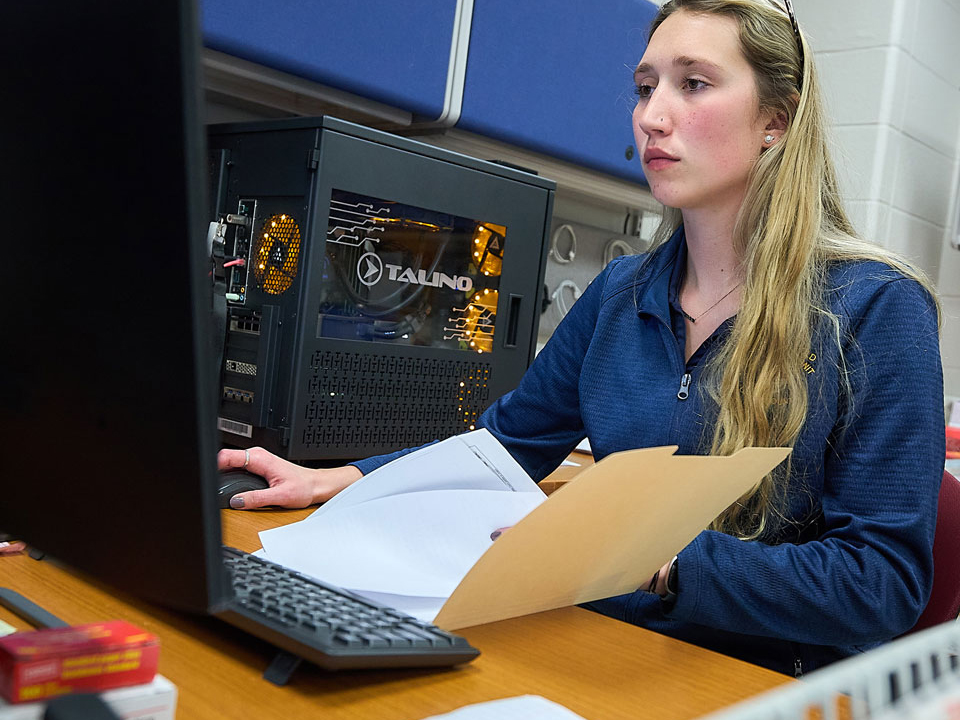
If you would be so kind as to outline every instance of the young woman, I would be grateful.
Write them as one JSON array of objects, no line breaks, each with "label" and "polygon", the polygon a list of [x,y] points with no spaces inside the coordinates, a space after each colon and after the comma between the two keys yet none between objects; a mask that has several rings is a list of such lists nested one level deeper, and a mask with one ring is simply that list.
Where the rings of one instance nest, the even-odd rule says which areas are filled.
[{"label": "young woman", "polygon": [[[644,255],[618,258],[597,277],[567,316],[515,391],[495,402],[478,423],[496,436],[535,480],[547,476],[586,435],[597,458],[628,448],[678,444],[680,454],[727,454],[747,446],[791,446],[790,460],[725,512],[659,573],[645,589],[590,604],[600,612],[785,672],[800,674],[908,631],[925,606],[932,582],[932,543],[944,446],[937,304],[930,284],[904,262],[857,237],[843,209],[825,141],[819,86],[809,51],[787,11],[772,0],[669,0],[653,22],[649,44],[635,73],[638,100],[632,121],[652,194],[668,208],[654,248]],[[326,471],[299,468],[256,448],[250,451],[221,451],[220,467],[247,466],[268,479],[272,487],[239,497],[240,506],[302,506],[324,500],[394,455]]]}]

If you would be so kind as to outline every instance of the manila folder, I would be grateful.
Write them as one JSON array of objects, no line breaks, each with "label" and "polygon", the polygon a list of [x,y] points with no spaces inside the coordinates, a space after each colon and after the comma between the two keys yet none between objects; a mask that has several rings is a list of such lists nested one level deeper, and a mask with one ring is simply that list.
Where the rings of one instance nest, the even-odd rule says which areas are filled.
[{"label": "manila folder", "polygon": [[675,456],[676,446],[625,451],[612,454],[579,474],[497,539],[468,572],[441,609],[434,622],[445,629],[452,630],[632,592],[648,581],[655,571],[690,542],[726,508],[753,488],[789,454],[789,448],[745,448],[730,456]]}]

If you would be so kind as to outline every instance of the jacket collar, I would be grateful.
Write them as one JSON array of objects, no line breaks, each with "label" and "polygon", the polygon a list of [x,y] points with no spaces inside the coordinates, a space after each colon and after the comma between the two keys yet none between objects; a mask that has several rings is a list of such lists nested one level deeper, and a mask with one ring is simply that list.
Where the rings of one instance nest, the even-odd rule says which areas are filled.
[{"label": "jacket collar", "polygon": [[670,308],[671,298],[676,298],[686,261],[686,245],[684,231],[682,225],[669,239],[648,257],[645,269],[638,283],[637,293],[637,316],[649,315],[660,319],[669,326],[671,322]]}]

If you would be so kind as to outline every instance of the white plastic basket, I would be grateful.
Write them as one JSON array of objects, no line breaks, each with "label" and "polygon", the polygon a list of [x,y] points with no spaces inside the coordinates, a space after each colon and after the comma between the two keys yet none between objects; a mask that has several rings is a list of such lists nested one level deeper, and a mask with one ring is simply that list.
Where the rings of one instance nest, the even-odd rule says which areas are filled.
[{"label": "white plastic basket", "polygon": [[704,720],[812,720],[902,718],[930,720],[960,720],[960,622],[948,622],[894,641],[862,655],[849,658],[809,675],[802,680],[767,692],[718,712],[704,716]]}]

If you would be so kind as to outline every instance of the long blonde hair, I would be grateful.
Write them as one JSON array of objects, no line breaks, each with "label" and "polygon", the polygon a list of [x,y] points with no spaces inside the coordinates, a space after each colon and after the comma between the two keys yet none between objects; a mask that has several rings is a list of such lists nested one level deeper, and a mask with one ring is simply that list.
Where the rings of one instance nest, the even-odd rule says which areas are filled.
[{"label": "long blonde hair", "polygon": [[[741,303],[728,341],[708,361],[706,389],[719,406],[710,452],[724,456],[747,446],[794,446],[808,414],[807,377],[803,364],[810,354],[814,325],[825,323],[838,347],[842,345],[839,320],[829,309],[824,298],[827,266],[836,260],[875,259],[920,282],[936,298],[935,290],[923,273],[889,251],[858,238],[844,209],[826,141],[823,102],[810,48],[803,42],[803,63],[788,15],[771,0],[668,0],[651,23],[650,38],[667,17],[677,11],[732,17],[738,24],[741,49],[756,78],[759,108],[783,113],[789,124],[780,142],[762,152],[752,173],[734,230],[733,243],[742,260],[745,276]],[[765,478],[755,489],[725,511],[710,527],[747,539],[762,537],[784,520],[789,466]],[[682,225],[681,212],[665,207],[663,221],[654,236],[654,246],[661,244]],[[845,383],[846,374],[841,351],[840,378]]]}]

